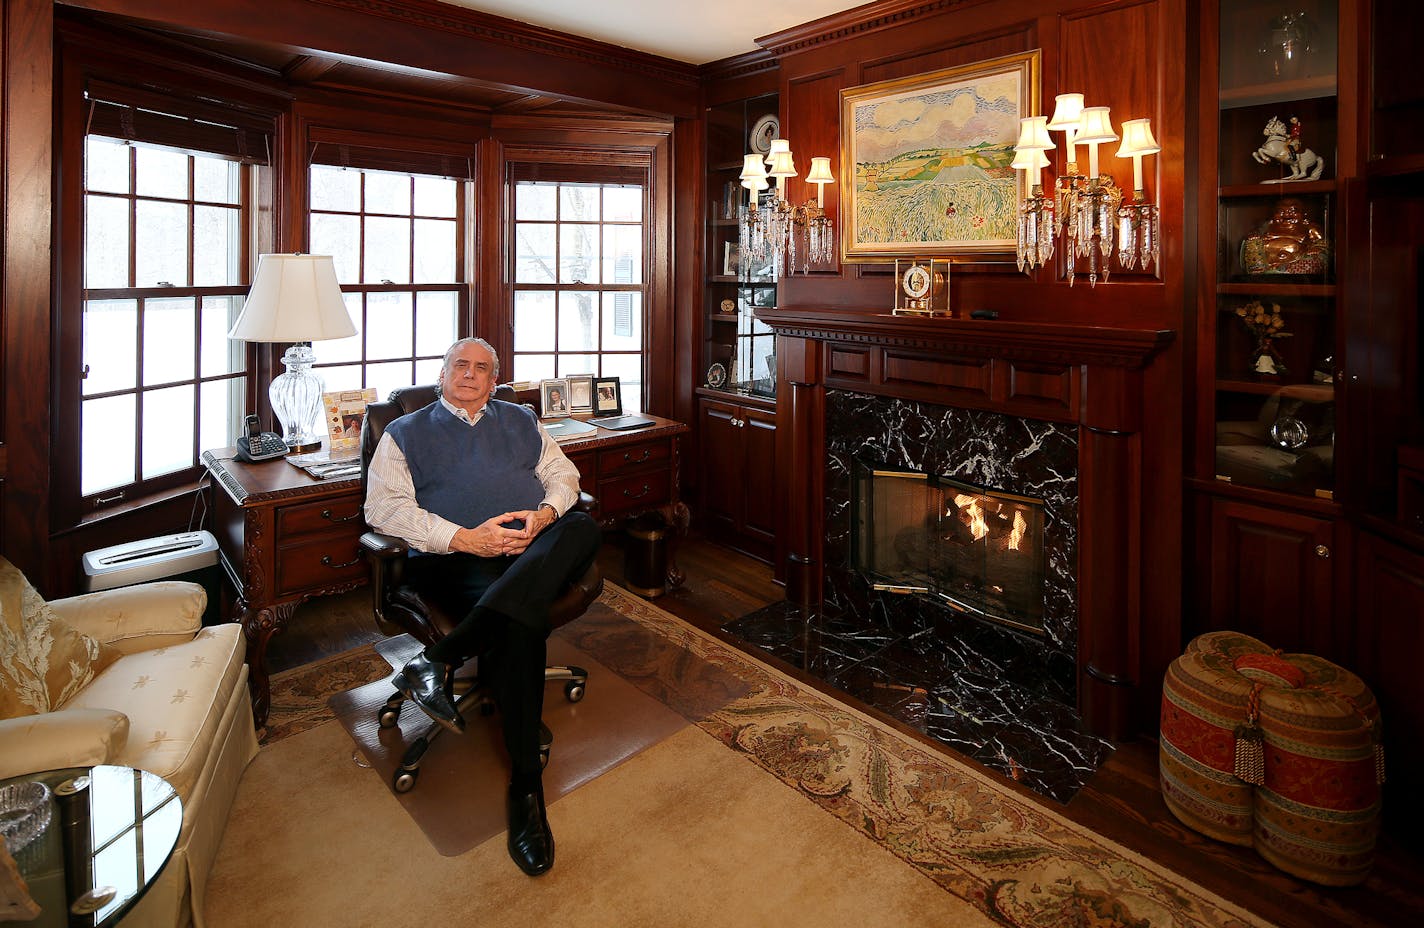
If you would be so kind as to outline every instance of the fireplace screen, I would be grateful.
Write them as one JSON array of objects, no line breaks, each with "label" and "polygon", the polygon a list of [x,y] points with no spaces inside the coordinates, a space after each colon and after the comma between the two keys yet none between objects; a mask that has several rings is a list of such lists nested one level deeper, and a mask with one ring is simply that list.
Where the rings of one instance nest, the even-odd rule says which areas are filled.
[{"label": "fireplace screen", "polygon": [[915,472],[862,469],[855,483],[856,532],[854,538],[854,564],[878,590],[934,595],[960,611],[1043,634],[1044,584],[1043,501]]}]

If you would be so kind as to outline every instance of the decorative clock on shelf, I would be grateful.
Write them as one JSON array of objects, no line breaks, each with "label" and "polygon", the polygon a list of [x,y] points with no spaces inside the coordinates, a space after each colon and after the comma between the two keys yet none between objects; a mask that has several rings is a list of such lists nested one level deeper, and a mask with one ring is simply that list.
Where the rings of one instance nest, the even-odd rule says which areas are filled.
[{"label": "decorative clock on shelf", "polygon": [[947,260],[930,258],[910,260],[895,259],[895,277],[897,284],[896,300],[893,312],[899,314],[938,316],[951,316],[948,301],[949,277],[949,264]]}]

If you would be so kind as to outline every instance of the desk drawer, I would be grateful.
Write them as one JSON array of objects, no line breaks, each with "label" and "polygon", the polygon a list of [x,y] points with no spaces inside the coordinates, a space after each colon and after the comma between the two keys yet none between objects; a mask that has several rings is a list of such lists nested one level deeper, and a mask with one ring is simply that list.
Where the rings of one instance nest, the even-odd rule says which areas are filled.
[{"label": "desk drawer", "polygon": [[352,530],[295,544],[283,544],[276,553],[276,592],[279,597],[302,592],[317,592],[333,587],[366,579],[368,568],[365,559],[361,556],[359,543],[360,529]]},{"label": "desk drawer", "polygon": [[277,510],[277,538],[288,541],[310,535],[354,532],[357,536],[365,529],[362,513],[363,498],[360,493],[354,493],[349,496],[284,507]]},{"label": "desk drawer", "polygon": [[670,484],[670,474],[667,468],[655,471],[618,478],[600,480],[598,497],[599,501],[599,515],[606,518],[632,509],[646,509],[666,504],[669,500]]},{"label": "desk drawer", "polygon": [[670,443],[665,439],[631,446],[626,448],[617,448],[600,452],[598,460],[598,471],[600,478],[606,478],[641,468],[666,462],[670,456]]}]

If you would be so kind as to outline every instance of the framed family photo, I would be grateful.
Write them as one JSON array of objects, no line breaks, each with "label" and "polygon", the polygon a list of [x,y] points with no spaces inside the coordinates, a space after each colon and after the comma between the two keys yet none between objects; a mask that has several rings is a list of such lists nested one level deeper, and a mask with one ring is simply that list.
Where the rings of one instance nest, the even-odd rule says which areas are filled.
[{"label": "framed family photo", "polygon": [[593,393],[592,386],[593,374],[574,374],[567,376],[570,411],[574,415],[593,412]]},{"label": "framed family photo", "polygon": [[842,257],[845,262],[886,260],[905,255],[982,255],[1015,251],[1020,185],[1012,165],[1021,119],[1039,110],[1040,52],[1035,50],[943,70],[841,90],[841,188]]},{"label": "framed family photo", "polygon": [[567,417],[570,413],[570,404],[569,400],[570,392],[569,383],[566,378],[542,380],[540,389],[542,418],[560,418]]},{"label": "framed family photo", "polygon": [[600,377],[593,380],[594,397],[594,413],[598,416],[617,416],[622,414],[620,382],[619,377]]}]

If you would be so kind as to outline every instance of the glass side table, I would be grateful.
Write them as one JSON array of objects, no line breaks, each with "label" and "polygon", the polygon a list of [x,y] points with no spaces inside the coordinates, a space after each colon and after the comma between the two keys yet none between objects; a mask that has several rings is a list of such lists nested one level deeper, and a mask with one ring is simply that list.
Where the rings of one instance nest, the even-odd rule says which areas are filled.
[{"label": "glass side table", "polygon": [[0,925],[24,925],[33,928],[105,928],[116,924],[159,877],[177,842],[182,826],[182,803],[175,791],[161,776],[124,766],[102,766],[59,769],[0,781],[0,786],[38,780],[50,789],[52,806],[49,826],[33,842],[15,855],[17,867],[41,913],[36,918],[25,922],[0,921]]}]

